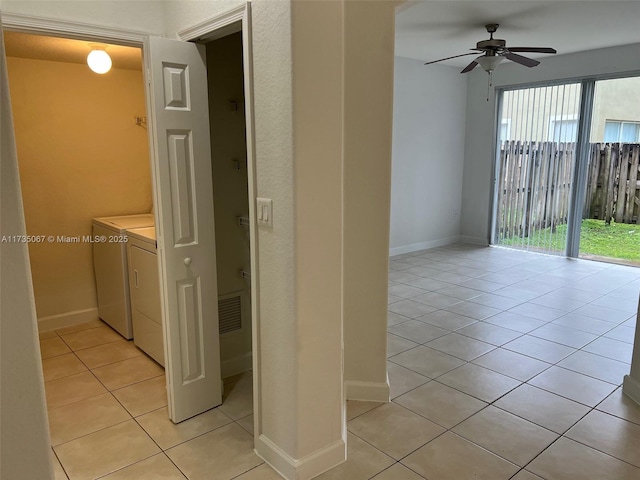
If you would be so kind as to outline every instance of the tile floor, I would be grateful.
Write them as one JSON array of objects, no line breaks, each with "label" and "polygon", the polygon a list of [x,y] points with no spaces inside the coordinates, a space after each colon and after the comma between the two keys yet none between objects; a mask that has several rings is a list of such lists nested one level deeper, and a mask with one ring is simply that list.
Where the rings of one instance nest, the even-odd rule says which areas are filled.
[{"label": "tile floor", "polygon": [[[566,259],[503,249],[453,245],[390,258],[388,361],[392,403],[348,402],[348,461],[317,478],[325,480],[361,480],[568,479],[640,479],[640,407],[621,394],[620,385],[629,368],[640,285],[640,268]],[[227,381],[224,405],[176,426],[167,419],[163,372],[155,363],[99,322],[40,335],[57,479],[202,479],[275,480],[280,478],[252,452],[251,374],[242,375]]]},{"label": "tile floor", "polygon": [[225,380],[225,398],[222,406],[176,425],[168,419],[164,372],[161,367],[100,320],[76,326],[39,334],[56,480],[96,479],[121,480],[226,479],[237,478],[244,480],[253,478],[263,463],[253,452],[252,378],[250,372]]}]

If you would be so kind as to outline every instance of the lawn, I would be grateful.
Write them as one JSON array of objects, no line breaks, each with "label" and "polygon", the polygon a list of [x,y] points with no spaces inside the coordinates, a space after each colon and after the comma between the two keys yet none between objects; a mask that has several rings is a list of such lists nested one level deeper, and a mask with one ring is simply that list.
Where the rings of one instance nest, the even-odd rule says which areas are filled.
[{"label": "lawn", "polygon": [[[614,223],[607,226],[603,220],[584,219],[582,223],[580,245],[580,255],[606,257],[636,262],[640,262],[640,225]],[[567,233],[567,225],[559,225],[553,233],[550,228],[536,231],[526,239],[515,237],[504,239],[500,243],[506,246],[523,246],[528,244],[533,251],[535,246],[541,249],[563,252]]]}]

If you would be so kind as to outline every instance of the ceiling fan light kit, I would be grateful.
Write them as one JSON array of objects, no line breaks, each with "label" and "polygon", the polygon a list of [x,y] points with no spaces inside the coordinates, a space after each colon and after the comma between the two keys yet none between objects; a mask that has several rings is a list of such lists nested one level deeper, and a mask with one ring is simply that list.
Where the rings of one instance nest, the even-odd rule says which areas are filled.
[{"label": "ceiling fan light kit", "polygon": [[497,30],[500,24],[488,24],[484,27],[490,35],[489,39],[478,42],[472,52],[445,58],[424,63],[426,65],[440,62],[442,61],[469,55],[478,55],[477,51],[483,53],[465,67],[460,73],[467,73],[471,71],[479,64],[489,75],[489,87],[492,84],[491,79],[492,73],[502,61],[506,59],[530,68],[539,65],[539,61],[520,55],[514,52],[544,53],[553,54],[557,53],[555,49],[547,47],[507,47],[506,41],[502,39],[494,39],[493,35]]},{"label": "ceiling fan light kit", "polygon": [[498,65],[500,63],[504,60],[504,56],[494,55],[490,56],[480,56],[474,61],[478,64],[487,72],[492,72]]},{"label": "ceiling fan light kit", "polygon": [[515,53],[513,52],[519,52],[544,53],[553,54],[557,53],[555,49],[547,47],[507,47],[506,41],[502,39],[494,39],[493,35],[497,30],[500,24],[487,24],[485,27],[490,36],[489,40],[484,40],[477,42],[476,47],[472,53],[466,53],[433,61],[426,62],[425,65],[441,62],[442,61],[469,55],[477,55],[477,52],[484,52],[479,56],[460,72],[466,73],[472,70],[479,64],[486,72],[493,71],[496,67],[504,58],[528,67],[536,66],[541,62]]}]

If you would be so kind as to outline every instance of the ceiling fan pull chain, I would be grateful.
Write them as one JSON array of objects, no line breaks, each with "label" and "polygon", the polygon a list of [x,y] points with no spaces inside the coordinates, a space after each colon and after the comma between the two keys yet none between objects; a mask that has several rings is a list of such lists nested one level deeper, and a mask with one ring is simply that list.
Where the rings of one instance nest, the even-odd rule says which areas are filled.
[{"label": "ceiling fan pull chain", "polygon": [[489,99],[490,89],[492,85],[492,70],[489,70],[488,73],[489,77],[488,80],[487,93],[486,100],[488,103]]}]

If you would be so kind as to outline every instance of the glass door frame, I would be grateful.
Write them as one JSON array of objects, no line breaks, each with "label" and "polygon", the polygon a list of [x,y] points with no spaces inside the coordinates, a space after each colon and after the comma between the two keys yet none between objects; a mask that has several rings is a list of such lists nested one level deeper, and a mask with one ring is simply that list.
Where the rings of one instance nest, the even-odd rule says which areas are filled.
[{"label": "glass door frame", "polygon": [[562,79],[497,87],[495,89],[494,132],[492,145],[494,158],[493,167],[493,184],[491,194],[490,245],[498,245],[497,205],[498,201],[500,152],[498,150],[501,117],[503,105],[504,92],[522,89],[577,83],[581,83],[581,95],[579,109],[575,160],[572,175],[572,182],[567,223],[567,235],[564,253],[566,257],[579,258],[580,236],[583,208],[586,197],[589,155],[588,157],[596,81],[623,78],[640,77],[640,70],[615,74],[607,74],[585,77]]},{"label": "glass door frame", "polygon": [[565,257],[578,258],[579,255],[581,226],[587,187],[589,156],[589,149],[596,79],[591,78],[581,81],[581,91],[580,108],[578,118],[578,130],[576,144],[576,154],[572,178],[572,184],[570,194],[570,204],[568,214],[568,220],[567,235],[565,247]]}]

